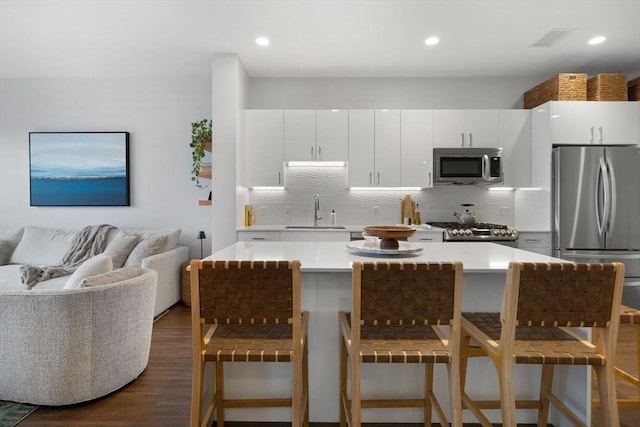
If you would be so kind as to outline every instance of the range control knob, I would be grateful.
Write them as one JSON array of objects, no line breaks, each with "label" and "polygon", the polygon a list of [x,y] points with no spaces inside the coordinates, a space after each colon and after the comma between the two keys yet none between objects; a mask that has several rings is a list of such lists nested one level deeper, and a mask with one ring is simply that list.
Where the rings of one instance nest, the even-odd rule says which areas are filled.
[{"label": "range control knob", "polygon": [[454,229],[449,232],[454,236],[458,235],[458,230],[456,229]]}]

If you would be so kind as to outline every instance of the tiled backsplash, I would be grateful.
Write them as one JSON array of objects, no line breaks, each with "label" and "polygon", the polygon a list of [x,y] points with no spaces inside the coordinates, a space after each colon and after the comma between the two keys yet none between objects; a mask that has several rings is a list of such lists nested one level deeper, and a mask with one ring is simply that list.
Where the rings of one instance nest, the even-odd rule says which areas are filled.
[{"label": "tiled backsplash", "polygon": [[443,186],[420,190],[353,190],[347,188],[347,168],[343,166],[315,166],[295,167],[285,168],[285,179],[286,185],[284,189],[253,189],[249,191],[250,201],[254,210],[256,225],[308,225],[313,223],[314,203],[314,194],[320,194],[320,211],[323,218],[319,224],[329,224],[329,215],[332,210],[336,211],[338,225],[395,224],[400,223],[400,201],[408,193],[418,205],[423,221],[456,221],[452,211],[461,212],[460,203],[472,203],[477,221],[514,225],[514,195],[512,191],[488,191],[486,187],[474,186]]}]

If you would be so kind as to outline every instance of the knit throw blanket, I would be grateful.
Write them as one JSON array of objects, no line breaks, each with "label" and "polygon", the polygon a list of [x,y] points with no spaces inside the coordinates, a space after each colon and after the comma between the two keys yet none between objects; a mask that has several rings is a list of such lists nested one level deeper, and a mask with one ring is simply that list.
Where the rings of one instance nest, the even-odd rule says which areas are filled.
[{"label": "knit throw blanket", "polygon": [[110,230],[115,229],[113,225],[103,224],[102,225],[86,226],[75,236],[71,246],[64,256],[60,265],[50,266],[41,266],[25,265],[20,268],[22,283],[30,289],[39,282],[71,274],[86,260],[105,251],[107,241],[107,237]]}]

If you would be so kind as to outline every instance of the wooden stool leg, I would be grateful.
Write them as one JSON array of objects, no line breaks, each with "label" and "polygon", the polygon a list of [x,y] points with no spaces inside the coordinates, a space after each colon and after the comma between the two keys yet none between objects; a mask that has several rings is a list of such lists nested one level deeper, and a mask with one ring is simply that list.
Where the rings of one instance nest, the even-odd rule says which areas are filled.
[{"label": "wooden stool leg", "polygon": [[349,427],[361,427],[361,404],[360,381],[360,362],[358,358],[358,355],[352,354],[351,361],[351,419],[352,423]]},{"label": "wooden stool leg", "polygon": [[451,427],[462,427],[462,414],[461,369],[460,359],[457,360],[452,360],[447,366],[447,370],[449,382],[449,393],[451,416]]},{"label": "wooden stool leg", "polygon": [[430,363],[425,363],[425,390],[424,425],[426,427],[431,427],[432,409],[432,405],[430,396],[433,391],[433,378],[434,364]]},{"label": "wooden stool leg", "polygon": [[542,367],[539,399],[541,403],[541,407],[538,413],[538,427],[546,427],[547,423],[550,406],[549,394],[551,393],[552,389],[554,369],[554,365],[543,365]]},{"label": "wooden stool leg", "polygon": [[308,371],[309,367],[308,360],[308,341],[309,340],[305,339],[303,351],[303,396],[305,408],[304,415],[304,420],[303,427],[309,427],[309,382]]},{"label": "wooden stool leg", "polygon": [[342,337],[340,339],[341,344],[340,347],[340,382],[339,405],[339,417],[340,427],[346,427],[346,404],[347,382],[347,353],[346,346]]},{"label": "wooden stool leg", "polygon": [[501,360],[496,364],[499,372],[499,384],[501,404],[502,420],[502,426],[517,426],[516,418],[515,397],[513,385],[513,364],[511,360]]},{"label": "wooden stool leg", "polygon": [[216,411],[217,427],[224,427],[224,410],[223,403],[224,399],[223,388],[224,383],[223,372],[223,362],[214,362],[215,370],[215,397],[215,405]]},{"label": "wooden stool leg", "polygon": [[606,425],[611,426],[619,426],[619,418],[615,382],[614,368],[611,363],[604,366],[594,366],[597,377],[600,399],[600,403],[603,413],[603,418]]},{"label": "wooden stool leg", "polygon": [[293,381],[292,388],[292,426],[298,427],[302,425],[302,418],[301,409],[302,399],[302,370],[303,370],[301,358],[294,358],[292,365],[292,377]]},{"label": "wooden stool leg", "polygon": [[204,372],[204,361],[194,360],[193,363],[192,388],[191,405],[190,424],[192,427],[196,427],[200,425],[202,408]]},{"label": "wooden stool leg", "polygon": [[[635,326],[636,332],[636,346],[637,368],[637,372],[636,370],[637,375],[636,379],[640,380],[640,324],[636,324]],[[638,393],[638,399],[640,399],[640,381],[639,381],[635,384],[637,385]]]}]

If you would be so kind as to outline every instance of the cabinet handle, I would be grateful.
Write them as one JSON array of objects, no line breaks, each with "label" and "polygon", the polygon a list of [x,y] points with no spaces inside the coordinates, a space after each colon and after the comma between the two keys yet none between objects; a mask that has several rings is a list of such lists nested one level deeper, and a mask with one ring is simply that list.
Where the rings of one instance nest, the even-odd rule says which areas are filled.
[{"label": "cabinet handle", "polygon": [[464,146],[464,132],[462,132],[461,135],[461,146]]},{"label": "cabinet handle", "polygon": [[378,172],[377,175],[377,183],[379,186],[380,182],[380,172]]},{"label": "cabinet handle", "polygon": [[594,128],[592,127],[590,127],[590,143],[593,144],[594,140]]},{"label": "cabinet handle", "polygon": [[278,185],[281,185],[281,172],[278,172]]},{"label": "cabinet handle", "polygon": [[538,243],[542,241],[540,239],[528,238],[523,239],[527,242],[534,242]]},{"label": "cabinet handle", "polygon": [[314,148],[315,147],[311,146],[311,160],[315,160],[314,157]]},{"label": "cabinet handle", "polygon": [[316,160],[322,160],[322,155],[321,146],[318,146],[318,159]]},{"label": "cabinet handle", "polygon": [[370,172],[369,175],[369,185],[372,185],[372,172]]},{"label": "cabinet handle", "polygon": [[603,127],[602,126],[600,127],[599,128],[600,139],[599,140],[600,144],[603,144]]},{"label": "cabinet handle", "polygon": [[265,238],[263,237],[252,237],[251,240],[265,240]]},{"label": "cabinet handle", "polygon": [[428,174],[428,186],[431,186],[432,184],[432,174],[430,171]]},{"label": "cabinet handle", "polygon": [[469,147],[473,146],[472,138],[472,134],[470,131],[469,133]]}]

